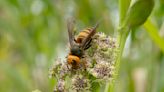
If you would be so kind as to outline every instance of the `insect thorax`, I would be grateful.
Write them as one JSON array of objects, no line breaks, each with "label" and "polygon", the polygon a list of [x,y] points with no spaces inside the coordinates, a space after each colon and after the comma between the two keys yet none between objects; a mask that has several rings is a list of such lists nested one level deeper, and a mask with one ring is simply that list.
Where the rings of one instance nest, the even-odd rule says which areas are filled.
[{"label": "insect thorax", "polygon": [[74,45],[71,49],[71,54],[79,57],[82,57],[83,53],[82,49],[77,45]]}]

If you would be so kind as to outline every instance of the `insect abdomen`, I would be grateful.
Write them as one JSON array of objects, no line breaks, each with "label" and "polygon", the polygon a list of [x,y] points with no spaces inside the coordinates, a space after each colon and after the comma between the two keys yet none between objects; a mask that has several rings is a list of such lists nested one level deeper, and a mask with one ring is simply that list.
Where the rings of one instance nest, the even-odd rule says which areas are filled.
[{"label": "insect abdomen", "polygon": [[91,30],[91,28],[86,28],[88,29],[83,29],[85,30],[81,31],[77,37],[76,42],[78,43],[82,43],[82,42],[89,34]]}]

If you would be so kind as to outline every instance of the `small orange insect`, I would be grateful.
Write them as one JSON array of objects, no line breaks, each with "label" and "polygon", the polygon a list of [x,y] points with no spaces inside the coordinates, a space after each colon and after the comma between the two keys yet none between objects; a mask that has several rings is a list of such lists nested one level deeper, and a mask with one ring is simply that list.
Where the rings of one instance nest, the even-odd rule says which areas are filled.
[{"label": "small orange insect", "polygon": [[73,32],[73,27],[74,29],[73,25],[74,23],[70,21],[69,20],[67,24],[68,30],[69,39],[70,47],[70,51],[68,56],[67,57],[67,63],[72,66],[73,69],[77,69],[79,66],[81,62],[82,61],[80,61],[84,54],[84,51],[88,49],[91,45],[92,37],[95,35],[97,27],[98,27],[98,23],[94,26],[96,27],[90,28],[88,28],[83,30],[77,35],[76,40],[74,35]]}]

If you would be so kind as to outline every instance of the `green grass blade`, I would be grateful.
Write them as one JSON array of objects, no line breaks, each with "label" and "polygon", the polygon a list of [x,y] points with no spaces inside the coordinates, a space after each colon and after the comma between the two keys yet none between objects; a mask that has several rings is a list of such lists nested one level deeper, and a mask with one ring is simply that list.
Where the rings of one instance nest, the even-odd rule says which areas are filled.
[{"label": "green grass blade", "polygon": [[159,45],[158,46],[162,51],[164,54],[164,41],[159,35],[157,27],[154,25],[153,24],[149,19],[145,22],[144,27],[153,41],[157,44],[155,45]]}]

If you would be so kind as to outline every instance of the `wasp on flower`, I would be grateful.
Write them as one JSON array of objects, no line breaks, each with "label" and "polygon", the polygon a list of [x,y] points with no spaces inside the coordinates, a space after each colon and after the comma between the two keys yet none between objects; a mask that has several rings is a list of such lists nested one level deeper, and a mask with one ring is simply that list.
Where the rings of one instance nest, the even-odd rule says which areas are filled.
[{"label": "wasp on flower", "polygon": [[57,86],[55,88],[54,92],[81,92],[86,91],[84,92],[89,92],[93,90],[93,86],[92,83],[96,82],[101,83],[99,82],[110,81],[114,78],[113,77],[114,73],[115,75],[115,68],[116,58],[119,52],[118,47],[117,41],[116,39],[106,35],[104,33],[98,32],[96,31],[98,27],[99,23],[95,23],[97,24],[93,27],[84,29],[77,35],[73,34],[74,26],[74,22],[72,21],[68,21],[67,25],[68,29],[68,36],[69,40],[70,50],[65,60],[61,62],[61,59],[58,59],[54,62],[57,63],[51,67],[50,72],[50,76],[58,80]]}]

